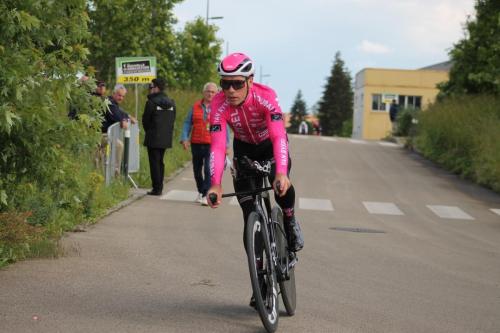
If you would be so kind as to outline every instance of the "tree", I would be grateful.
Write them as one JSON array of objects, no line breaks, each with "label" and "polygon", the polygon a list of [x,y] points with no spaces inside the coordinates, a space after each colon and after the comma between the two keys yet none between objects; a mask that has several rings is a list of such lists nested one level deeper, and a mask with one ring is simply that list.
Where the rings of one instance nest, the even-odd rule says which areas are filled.
[{"label": "tree", "polygon": [[201,17],[195,20],[187,23],[183,31],[178,33],[177,37],[179,48],[176,55],[175,70],[175,77],[181,88],[190,88],[194,90],[200,91],[205,83],[209,81],[214,81],[217,77],[216,67],[217,61],[221,53],[221,41],[216,38],[216,34],[217,28],[213,25],[207,25]]},{"label": "tree", "polygon": [[86,2],[90,18],[90,29],[92,36],[89,46],[91,53],[89,59],[90,64],[96,68],[98,77],[109,82],[113,81],[115,73],[115,58],[129,56],[155,56],[157,60],[157,75],[165,78],[170,86],[176,86],[176,79],[174,73],[174,66],[177,47],[177,43],[173,28],[176,20],[173,14],[173,6],[183,0],[152,0],[146,1],[124,0],[94,0]]},{"label": "tree", "polygon": [[298,129],[300,124],[304,119],[307,113],[306,103],[305,102],[302,97],[302,93],[300,89],[297,94],[293,105],[290,111],[290,116],[291,116],[290,120],[291,124],[288,130],[292,133],[298,133]]},{"label": "tree", "polygon": [[440,86],[441,92],[441,97],[448,95],[454,95],[486,93],[500,95],[500,2],[497,0],[477,0],[475,5],[476,13],[475,19],[469,19],[466,24],[465,31],[466,36],[455,45],[449,54],[453,62],[453,65],[450,71],[450,80]]},{"label": "tree", "polygon": [[327,81],[322,98],[318,104],[318,116],[324,135],[340,135],[345,121],[352,118],[353,110],[353,92],[351,84],[351,77],[342,60],[339,51],[335,56],[335,60],[331,70],[331,74]]},{"label": "tree", "polygon": [[[75,171],[80,168],[80,159],[86,157],[98,142],[100,120],[97,109],[93,109],[85,86],[77,84],[76,75],[83,67],[88,51],[83,44],[88,38],[88,17],[85,11],[86,0],[74,0],[62,2],[32,0],[0,1],[0,104],[0,209],[5,206],[41,214],[47,220],[49,207],[45,204],[49,201],[62,203],[73,196],[77,197],[79,186]],[[73,97],[75,104],[83,111],[79,121],[69,121],[67,116],[69,99]],[[34,196],[35,192],[43,195],[47,202]]]}]

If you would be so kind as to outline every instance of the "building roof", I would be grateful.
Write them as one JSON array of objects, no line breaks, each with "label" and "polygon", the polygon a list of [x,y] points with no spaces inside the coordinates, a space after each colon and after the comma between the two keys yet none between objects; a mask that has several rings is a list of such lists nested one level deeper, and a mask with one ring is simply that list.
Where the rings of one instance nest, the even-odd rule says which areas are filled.
[{"label": "building roof", "polygon": [[454,63],[450,60],[451,61],[447,61],[431,65],[421,68],[419,69],[422,70],[432,70],[449,71],[451,68],[453,64]]}]

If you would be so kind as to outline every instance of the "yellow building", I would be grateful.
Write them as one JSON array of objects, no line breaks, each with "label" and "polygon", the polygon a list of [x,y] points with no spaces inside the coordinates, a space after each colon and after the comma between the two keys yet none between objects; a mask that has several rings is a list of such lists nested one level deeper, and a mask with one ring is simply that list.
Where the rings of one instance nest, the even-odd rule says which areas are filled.
[{"label": "yellow building", "polygon": [[389,117],[389,108],[393,98],[397,101],[400,110],[406,107],[413,107],[421,109],[425,109],[428,104],[434,101],[438,93],[437,84],[448,80],[448,74],[451,63],[447,62],[415,70],[382,69],[372,68],[366,68],[357,73],[355,80],[353,123],[353,138],[364,139],[381,139],[390,134],[392,127]]}]

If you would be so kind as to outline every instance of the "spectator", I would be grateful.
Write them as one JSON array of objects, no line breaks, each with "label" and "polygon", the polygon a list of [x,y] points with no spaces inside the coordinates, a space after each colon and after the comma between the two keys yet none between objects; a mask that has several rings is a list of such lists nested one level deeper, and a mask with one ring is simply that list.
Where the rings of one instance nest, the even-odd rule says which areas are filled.
[{"label": "spectator", "polygon": [[308,126],[307,122],[303,120],[300,124],[299,127],[299,134],[302,134],[307,135],[308,133]]},{"label": "spectator", "polygon": [[147,148],[150,168],[150,172],[152,183],[152,190],[146,193],[150,195],[161,195],[163,190],[164,168],[164,156],[166,149],[172,147],[172,140],[174,125],[176,114],[176,107],[174,101],[169,98],[164,92],[166,84],[162,78],[157,78],[152,80],[149,86],[149,93],[142,119],[142,123],[145,130],[145,137],[144,144]]},{"label": "spectator", "polygon": [[[68,114],[67,115],[69,119],[74,120],[78,120],[80,111],[78,106],[76,104],[74,100],[75,96],[72,91],[71,97]],[[82,87],[90,94],[88,95],[92,95],[95,93],[91,93],[92,87],[92,80],[88,80],[91,78],[85,74],[77,81],[77,85],[80,89]]]},{"label": "spectator", "polygon": [[[102,129],[103,137],[101,143],[101,147],[104,151],[108,141],[107,132],[110,126],[118,122],[122,129],[128,129],[128,123],[129,121],[134,124],[136,123],[136,119],[128,114],[120,108],[119,104],[123,102],[127,92],[126,88],[122,84],[117,84],[113,90],[113,94],[105,99],[106,106],[106,110],[102,124]],[[120,172],[124,146],[122,140],[116,139],[115,174],[119,174]]]},{"label": "spectator", "polygon": [[[210,137],[209,124],[210,104],[214,95],[218,92],[216,83],[209,82],[204,85],[203,90],[203,98],[195,103],[185,118],[181,138],[181,143],[186,151],[191,143],[193,169],[198,195],[195,201],[204,205],[208,205],[206,196],[207,192],[210,187],[210,169],[209,165],[210,155]],[[227,147],[229,140],[229,134],[227,137]],[[188,139],[191,134],[191,140]]]},{"label": "spectator", "polygon": [[91,94],[94,96],[104,98],[106,94],[106,85],[104,81],[98,80],[96,82],[96,88],[94,92]]},{"label": "spectator", "polygon": [[316,121],[313,121],[313,129],[315,133],[315,135],[319,136],[321,133],[321,127],[318,120],[314,120]]},{"label": "spectator", "polygon": [[391,124],[392,122],[392,131],[393,135],[396,135],[397,133],[397,115],[399,111],[399,107],[394,98],[391,103],[389,113]]}]

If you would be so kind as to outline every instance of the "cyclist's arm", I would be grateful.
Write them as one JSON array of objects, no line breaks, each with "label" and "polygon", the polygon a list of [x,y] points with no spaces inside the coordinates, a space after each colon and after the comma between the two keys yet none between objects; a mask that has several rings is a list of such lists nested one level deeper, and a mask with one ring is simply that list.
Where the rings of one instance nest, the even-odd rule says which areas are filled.
[{"label": "cyclist's arm", "polygon": [[278,103],[276,95],[273,92],[268,95],[268,100],[272,106],[268,111],[266,118],[270,139],[273,145],[273,153],[276,165],[276,173],[287,175],[288,165],[288,143],[287,136],[284,125],[284,116]]},{"label": "cyclist's arm", "polygon": [[284,196],[291,184],[288,175],[288,140],[284,125],[284,118],[275,93],[271,91],[268,96],[268,100],[271,107],[265,109],[269,111],[266,117],[267,125],[269,132],[270,139],[273,145],[273,153],[276,165],[276,171],[274,182],[272,184],[279,196]]}]

